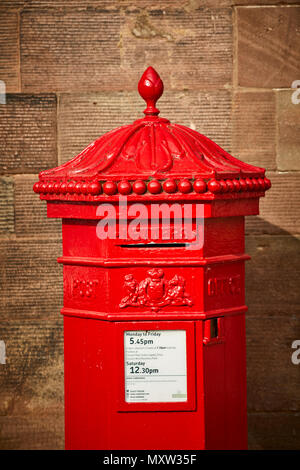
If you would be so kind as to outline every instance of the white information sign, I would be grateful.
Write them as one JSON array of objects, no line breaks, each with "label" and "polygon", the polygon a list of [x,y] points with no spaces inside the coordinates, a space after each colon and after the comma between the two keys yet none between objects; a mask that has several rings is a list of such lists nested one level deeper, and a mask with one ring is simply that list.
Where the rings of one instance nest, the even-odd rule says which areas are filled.
[{"label": "white information sign", "polygon": [[186,330],[155,330],[151,331],[135,330],[135,331],[124,331],[125,371],[125,401],[130,403],[151,402],[187,402],[187,378],[186,355]]}]

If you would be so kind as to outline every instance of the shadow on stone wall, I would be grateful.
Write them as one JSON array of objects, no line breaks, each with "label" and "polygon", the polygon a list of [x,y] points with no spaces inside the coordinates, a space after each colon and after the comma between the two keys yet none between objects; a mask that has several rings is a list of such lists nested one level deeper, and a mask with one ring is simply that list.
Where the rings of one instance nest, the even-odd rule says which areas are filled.
[{"label": "shadow on stone wall", "polygon": [[247,332],[248,417],[249,427],[249,447],[255,449],[300,449],[300,365],[294,365],[290,359],[295,350],[291,348],[294,340],[300,340],[300,304],[299,283],[300,239],[256,216],[254,221],[250,221],[251,231],[246,229],[246,251],[252,258],[246,265],[246,303],[249,307],[246,324]]}]

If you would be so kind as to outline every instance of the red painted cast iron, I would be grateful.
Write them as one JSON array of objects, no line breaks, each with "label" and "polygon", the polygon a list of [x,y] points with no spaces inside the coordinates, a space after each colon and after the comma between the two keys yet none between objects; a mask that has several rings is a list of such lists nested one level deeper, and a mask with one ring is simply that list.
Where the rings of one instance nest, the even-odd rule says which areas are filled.
[{"label": "red painted cast iron", "polygon": [[[163,83],[153,68],[149,67],[144,73],[138,85],[139,92],[146,102],[145,117],[101,136],[70,161],[56,168],[41,172],[34,189],[47,204],[49,217],[62,218],[63,255],[57,260],[63,264],[64,293],[65,397],[66,449],[243,449],[247,447],[246,391],[245,300],[244,263],[249,257],[244,252],[244,216],[259,214],[259,199],[271,185],[263,169],[239,161],[206,137],[191,129],[160,117],[155,104],[163,92]],[[187,397],[185,401],[159,402],[126,402],[124,366],[124,332],[139,331],[184,331],[186,336],[186,367]],[[169,206],[176,203],[180,210],[187,204],[201,209],[200,225],[194,211],[190,217],[193,229],[201,232],[201,240],[198,244],[191,241],[183,231],[176,231],[176,217],[171,218],[168,239],[164,235],[163,217],[158,218],[154,230],[150,231],[152,207],[164,203]],[[134,216],[134,206],[137,202],[145,206],[143,238],[138,241],[123,236]],[[99,239],[98,223],[108,215],[98,208],[104,204],[111,204],[117,217],[114,227],[115,238]],[[119,203],[121,197],[123,204],[126,196],[127,209]]]}]

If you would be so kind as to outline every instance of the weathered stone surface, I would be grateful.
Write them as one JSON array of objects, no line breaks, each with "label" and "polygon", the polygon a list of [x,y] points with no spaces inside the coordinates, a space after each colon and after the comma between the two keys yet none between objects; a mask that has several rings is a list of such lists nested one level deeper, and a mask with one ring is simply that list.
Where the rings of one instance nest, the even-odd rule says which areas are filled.
[{"label": "weathered stone surface", "polygon": [[100,89],[122,88],[124,80],[120,71],[120,15],[119,11],[92,10],[76,11],[45,10],[41,11],[22,11],[21,16],[21,62],[22,90],[34,92],[45,91],[77,91]]},{"label": "weathered stone surface", "polygon": [[249,413],[248,416],[249,442],[249,449],[256,450],[298,450],[300,446],[299,438],[300,432],[300,414],[298,413],[283,412],[273,413],[270,412],[266,413],[259,412],[257,413]]},{"label": "weathered stone surface", "polygon": [[273,88],[285,87],[286,88],[290,87],[292,82],[299,77],[300,69],[300,36],[299,32],[300,6],[282,6],[272,7],[237,8],[238,35],[238,48],[237,52],[238,68],[238,85],[248,87]]},{"label": "weathered stone surface", "polygon": [[124,75],[124,84],[128,81],[135,87],[137,78],[150,63],[160,73],[167,89],[182,89],[186,88],[203,89],[218,88],[232,84],[232,26],[231,9],[216,9],[200,8],[191,11],[183,10],[159,9],[147,11],[138,10],[131,12],[126,12],[125,19],[121,29],[121,65],[126,74],[126,81]]},{"label": "weathered stone surface", "polygon": [[0,234],[9,234],[14,232],[14,183],[12,178],[2,177],[0,179]]},{"label": "weathered stone surface", "polygon": [[8,94],[6,105],[0,107],[0,172],[5,173],[36,173],[43,169],[48,168],[57,164],[56,148],[56,97],[53,95],[42,95]]},{"label": "weathered stone surface", "polygon": [[0,9],[4,11],[13,10],[18,10],[24,7],[26,1],[28,0],[2,0],[0,5]]},{"label": "weathered stone surface", "polygon": [[[276,90],[276,103],[277,115],[278,131],[277,154],[277,166],[279,170],[300,170],[300,103],[296,104],[292,102],[292,95],[295,94],[295,90]],[[298,89],[297,94],[298,101],[300,98],[300,94]],[[300,73],[299,75],[299,81],[300,79]]]},{"label": "weathered stone surface", "polygon": [[260,8],[261,8],[261,6],[269,5],[288,4],[296,4],[300,2],[297,0],[232,0],[229,2],[233,5],[240,6],[251,6],[255,7],[256,6]]},{"label": "weathered stone surface", "polygon": [[53,322],[45,321],[18,321],[1,322],[1,339],[5,341],[6,347],[6,363],[0,367],[0,449],[41,449],[62,448],[63,444],[63,354],[63,336],[62,319]]},{"label": "weathered stone surface", "polygon": [[[3,9],[0,13],[0,48],[1,52],[0,57],[0,80],[5,82],[6,93],[16,92],[20,91],[20,81],[19,58],[19,35],[18,14],[15,12],[9,12]],[[3,93],[2,86],[1,87],[1,94]],[[0,107],[2,107],[1,103]]]},{"label": "weathered stone surface", "polygon": [[[143,116],[145,104],[136,92],[112,93],[62,94],[60,99],[58,119],[59,139],[59,159],[61,163],[67,161],[77,154],[87,145],[104,133],[109,131],[116,127],[129,123]],[[191,127],[211,138],[228,151],[231,146],[231,131],[230,127],[231,117],[231,97],[228,91],[208,92],[170,92],[166,91],[158,104],[161,111],[161,115],[175,122]]]},{"label": "weathered stone surface", "polygon": [[33,192],[32,186],[38,179],[38,175],[16,175],[14,179],[15,181],[15,228],[17,237],[52,237],[57,239],[61,238],[61,219],[47,219],[47,211],[46,202],[40,200],[37,194]]},{"label": "weathered stone surface", "polygon": [[275,97],[273,91],[265,91],[261,92],[255,91],[241,91],[234,93],[232,131],[232,141],[233,155],[241,160],[254,165],[270,169],[276,169],[276,132],[275,109]]},{"label": "weathered stone surface", "polygon": [[64,424],[63,415],[64,417],[63,404],[58,407],[54,408],[48,407],[48,413],[43,415],[40,409],[34,413],[28,413],[17,416],[10,416],[0,417],[0,450],[64,450]]},{"label": "weathered stone surface", "polygon": [[[291,347],[294,340],[300,339],[300,310],[297,317],[295,311],[293,316],[287,316],[286,312],[282,312],[282,316],[265,317],[261,316],[256,316],[256,311],[252,309],[253,316],[248,316],[246,324],[247,336],[247,370],[248,388],[247,392],[248,402],[248,411],[300,411],[300,397],[299,393],[300,381],[299,366],[292,363],[291,358],[292,354],[295,350]],[[265,290],[266,297],[265,303],[269,302],[269,292],[266,285]]]},{"label": "weathered stone surface", "polygon": [[[147,10],[126,9],[125,16],[118,10],[107,9],[61,12],[54,10],[39,12],[28,10],[21,12],[21,57],[22,91],[74,91],[135,89],[137,78],[149,63],[158,68],[167,85],[179,89],[191,86],[195,88],[214,88],[231,84],[232,44],[231,9],[158,9]],[[76,48],[68,37],[76,38]]]},{"label": "weathered stone surface", "polygon": [[[264,318],[268,316],[274,317],[276,315],[288,318],[291,316],[300,315],[299,273],[300,243],[299,237],[285,236],[263,236],[248,236],[246,239],[246,252],[250,254],[252,258],[246,265],[246,303],[249,308],[248,316],[252,316]],[[274,323],[277,321],[273,319]]]},{"label": "weathered stone surface", "polygon": [[62,270],[56,261],[57,256],[61,255],[61,242],[56,240],[35,239],[22,239],[20,240],[3,240],[0,247],[0,257],[1,261],[0,282],[3,287],[2,294],[0,299],[1,319],[6,320],[13,318],[17,320],[32,318],[44,319],[55,318],[59,315],[59,311],[62,306]]},{"label": "weathered stone surface", "polygon": [[[75,10],[80,9],[81,11],[92,8],[113,9],[117,7],[128,8],[142,8],[146,7],[151,9],[177,6],[175,7],[182,6],[182,2],[179,0],[160,0],[155,2],[155,5],[151,4],[149,6],[149,0],[138,0],[138,2],[131,0],[117,0],[113,1],[109,0],[36,0],[2,0],[3,7],[8,8],[24,8],[34,10],[38,10],[43,9],[47,10],[52,9]],[[187,8],[197,8],[201,4],[204,6],[214,5],[219,2],[215,0],[187,0],[184,6]],[[221,3],[228,4],[232,2],[229,0],[221,0]]]},{"label": "weathered stone surface", "polygon": [[[192,11],[200,7],[216,7],[229,6],[235,3],[231,0],[183,0],[157,0],[149,4],[149,0],[122,0],[116,0],[112,2],[111,0],[68,0],[66,3],[66,0],[2,0],[1,7],[8,9],[18,9],[26,7],[26,10],[30,9],[34,10],[38,9],[80,9],[81,11],[90,8],[99,8],[112,9],[117,7],[133,9],[140,8],[147,8],[147,10],[154,10],[168,8],[182,8],[188,11]],[[292,3],[296,0],[292,0],[288,3]],[[274,0],[273,4],[278,2],[275,0]],[[265,3],[271,2],[266,0]]]},{"label": "weathered stone surface", "polygon": [[262,233],[279,234],[281,233],[300,234],[300,196],[299,192],[300,178],[300,173],[296,172],[284,173],[278,173],[268,172],[267,175],[272,181],[272,188],[266,193],[265,197],[260,199],[260,213],[259,217],[246,217],[246,233]]},{"label": "weathered stone surface", "polygon": [[[44,400],[60,399],[61,392],[58,384],[63,375],[63,371],[61,370],[63,349],[63,319],[58,317],[58,319],[53,321],[45,320],[43,322],[35,320],[19,321],[17,320],[1,321],[1,339],[5,342],[6,348],[6,364],[2,364],[0,369],[1,391],[2,398],[5,394],[11,394],[9,401],[1,400],[1,415],[14,414],[19,413],[22,406],[19,401],[21,391],[29,399],[35,403],[35,407],[43,408]],[[26,402],[23,408],[27,408]],[[35,386],[39,387],[37,390]]]}]

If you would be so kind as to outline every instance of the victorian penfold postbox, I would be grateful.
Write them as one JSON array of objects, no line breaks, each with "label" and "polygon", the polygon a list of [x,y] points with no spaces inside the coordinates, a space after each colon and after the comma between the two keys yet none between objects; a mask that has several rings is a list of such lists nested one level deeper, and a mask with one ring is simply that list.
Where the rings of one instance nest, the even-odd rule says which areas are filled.
[{"label": "victorian penfold postbox", "polygon": [[242,449],[247,448],[245,314],[244,265],[249,256],[244,253],[244,216],[258,214],[259,200],[270,186],[264,170],[237,160],[209,139],[193,130],[160,117],[156,104],[163,91],[163,83],[153,68],[148,67],[139,82],[139,92],[146,102],[145,117],[101,136],[70,161],[56,168],[42,172],[33,188],[47,204],[48,217],[62,218],[63,254],[57,261],[63,264],[64,304],[65,415],[66,449]]}]

